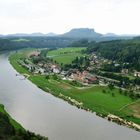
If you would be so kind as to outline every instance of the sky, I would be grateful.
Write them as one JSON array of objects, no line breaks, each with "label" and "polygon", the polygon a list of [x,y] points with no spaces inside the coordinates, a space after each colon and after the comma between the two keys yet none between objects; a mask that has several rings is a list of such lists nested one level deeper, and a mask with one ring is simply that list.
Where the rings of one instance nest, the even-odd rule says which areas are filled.
[{"label": "sky", "polygon": [[126,34],[140,34],[140,0],[0,0],[0,34],[24,33],[29,33],[38,32],[47,33],[52,32],[60,34],[67,32],[73,28],[94,28],[96,32],[102,33],[103,34],[107,33]]}]

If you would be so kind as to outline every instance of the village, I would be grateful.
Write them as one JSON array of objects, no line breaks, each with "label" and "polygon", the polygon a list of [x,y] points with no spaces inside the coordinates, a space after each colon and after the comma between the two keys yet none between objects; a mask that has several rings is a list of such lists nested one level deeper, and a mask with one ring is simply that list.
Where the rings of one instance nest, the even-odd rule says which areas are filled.
[{"label": "village", "polygon": [[[30,72],[33,74],[37,74],[49,76],[50,75],[54,75],[58,77],[62,80],[75,81],[79,83],[80,83],[81,86],[89,86],[95,84],[101,85],[102,86],[106,86],[110,84],[111,84],[119,88],[126,88],[122,86],[124,84],[120,85],[120,81],[117,79],[116,79],[109,77],[100,74],[102,71],[99,73],[100,70],[104,64],[111,64],[113,63],[114,67],[116,67],[120,65],[120,64],[113,62],[112,61],[104,58],[100,57],[93,53],[89,58],[89,64],[87,68],[82,71],[78,71],[80,70],[76,68],[69,68],[68,70],[64,70],[60,64],[53,60],[49,58],[45,58],[45,60],[41,58],[40,53],[41,51],[38,50],[33,52],[27,55],[29,56],[23,60],[18,61],[20,65],[21,65],[26,68]],[[126,78],[130,70],[122,68],[121,71],[121,77],[126,76]],[[133,85],[133,90],[138,91],[140,90],[140,85],[135,85],[134,87]],[[134,71],[133,76],[134,77],[140,77],[140,72]],[[131,87],[132,89],[132,86]]]}]

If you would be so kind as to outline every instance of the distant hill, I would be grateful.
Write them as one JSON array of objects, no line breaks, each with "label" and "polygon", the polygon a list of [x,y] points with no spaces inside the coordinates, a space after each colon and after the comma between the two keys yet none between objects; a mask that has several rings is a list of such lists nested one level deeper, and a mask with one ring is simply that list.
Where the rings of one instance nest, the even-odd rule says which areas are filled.
[{"label": "distant hill", "polygon": [[44,36],[44,34],[42,33],[36,32],[38,33],[25,34],[27,33],[22,33],[10,34],[4,36],[8,37],[31,37]]},{"label": "distant hill", "polygon": [[113,33],[107,33],[103,35],[106,37],[111,37],[109,36],[114,37],[119,36]]},{"label": "distant hill", "polygon": [[29,34],[29,36],[44,36],[44,34],[39,32],[35,33]]},{"label": "distant hill", "polygon": [[76,40],[87,39],[90,41],[92,41],[90,40],[99,42],[104,41],[108,41],[122,39],[132,39],[132,38],[137,36],[135,35],[117,35],[113,33],[102,34],[100,33],[95,32],[95,30],[90,28],[75,28],[71,30],[70,31],[63,34],[56,34],[51,32],[46,34],[45,34],[38,32],[33,33],[29,34],[25,33],[17,33],[13,34],[3,35],[0,34],[0,38],[22,37],[50,37],[55,39],[56,37],[59,38],[63,38]]},{"label": "distant hill", "polygon": [[54,33],[51,33],[45,34],[38,32],[29,34],[23,33],[17,33],[13,34],[3,35],[0,34],[0,37],[54,37],[58,35]]},{"label": "distant hill", "polygon": [[76,41],[76,40],[69,38],[58,37],[36,36],[18,36],[20,37],[14,36],[10,36],[8,37],[1,37],[0,40],[0,51],[12,50],[26,48],[59,48],[66,47],[75,41]]},{"label": "distant hill", "polygon": [[45,35],[49,37],[51,37],[59,35],[51,32]]},{"label": "distant hill", "polygon": [[138,37],[134,37],[134,39],[139,41],[140,40],[140,36],[136,36]]},{"label": "distant hill", "polygon": [[16,34],[12,34],[4,35],[4,37],[23,37],[28,36],[28,34],[22,33],[14,33]]},{"label": "distant hill", "polygon": [[61,36],[71,38],[81,38],[79,39],[84,38],[90,38],[94,39],[98,38],[102,36],[102,34],[95,32],[94,29],[84,28],[75,28],[77,29],[73,29],[70,31],[61,35]]}]

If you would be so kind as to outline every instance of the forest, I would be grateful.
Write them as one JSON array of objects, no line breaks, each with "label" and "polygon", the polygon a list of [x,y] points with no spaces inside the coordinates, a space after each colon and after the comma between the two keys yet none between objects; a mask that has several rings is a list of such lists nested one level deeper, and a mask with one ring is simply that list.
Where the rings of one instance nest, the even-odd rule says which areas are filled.
[{"label": "forest", "polygon": [[71,44],[74,40],[74,39],[59,37],[9,37],[7,38],[0,38],[0,51],[15,50],[25,48],[60,48],[65,47]]},{"label": "forest", "polygon": [[98,43],[92,42],[89,44],[86,45],[89,46],[86,51],[86,52],[90,54],[91,53],[95,52],[99,55],[110,60],[117,61],[115,62],[122,63],[127,63],[127,68],[133,68],[137,70],[140,70],[140,40],[135,38],[131,40],[118,40],[114,41],[100,42]]}]

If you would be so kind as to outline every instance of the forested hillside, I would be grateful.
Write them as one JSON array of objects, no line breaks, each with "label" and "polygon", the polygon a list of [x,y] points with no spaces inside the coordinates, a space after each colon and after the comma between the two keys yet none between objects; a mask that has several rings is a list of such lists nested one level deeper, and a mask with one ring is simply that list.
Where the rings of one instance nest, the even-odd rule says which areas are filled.
[{"label": "forested hillside", "polygon": [[128,67],[135,68],[136,70],[140,70],[140,40],[132,39],[134,40],[122,40],[112,41],[96,43],[95,42],[88,44],[89,48],[88,46],[87,53],[90,53],[95,52],[108,59],[112,60],[116,60],[118,62],[124,63],[128,63]]},{"label": "forested hillside", "polygon": [[[125,39],[131,39],[134,37],[130,36],[119,36],[112,34],[108,36],[109,35],[103,35],[94,31],[94,29],[83,28],[79,28],[77,29],[73,29],[70,31],[61,35],[54,36],[56,35],[52,34],[45,34],[39,33],[25,34],[21,33],[6,35],[1,35],[0,38],[0,51],[8,50],[12,50],[26,48],[60,48],[69,46],[72,43],[79,40],[83,40],[84,41],[77,43],[79,44],[72,44],[76,46],[81,43],[85,46],[87,42],[90,45],[89,41],[95,41],[99,42],[112,40]],[[81,47],[83,46],[78,46]]]},{"label": "forested hillside", "polygon": [[66,47],[66,46],[71,44],[71,43],[76,40],[67,38],[52,37],[13,37],[9,38],[0,38],[0,51],[11,50],[26,48],[53,48]]}]

